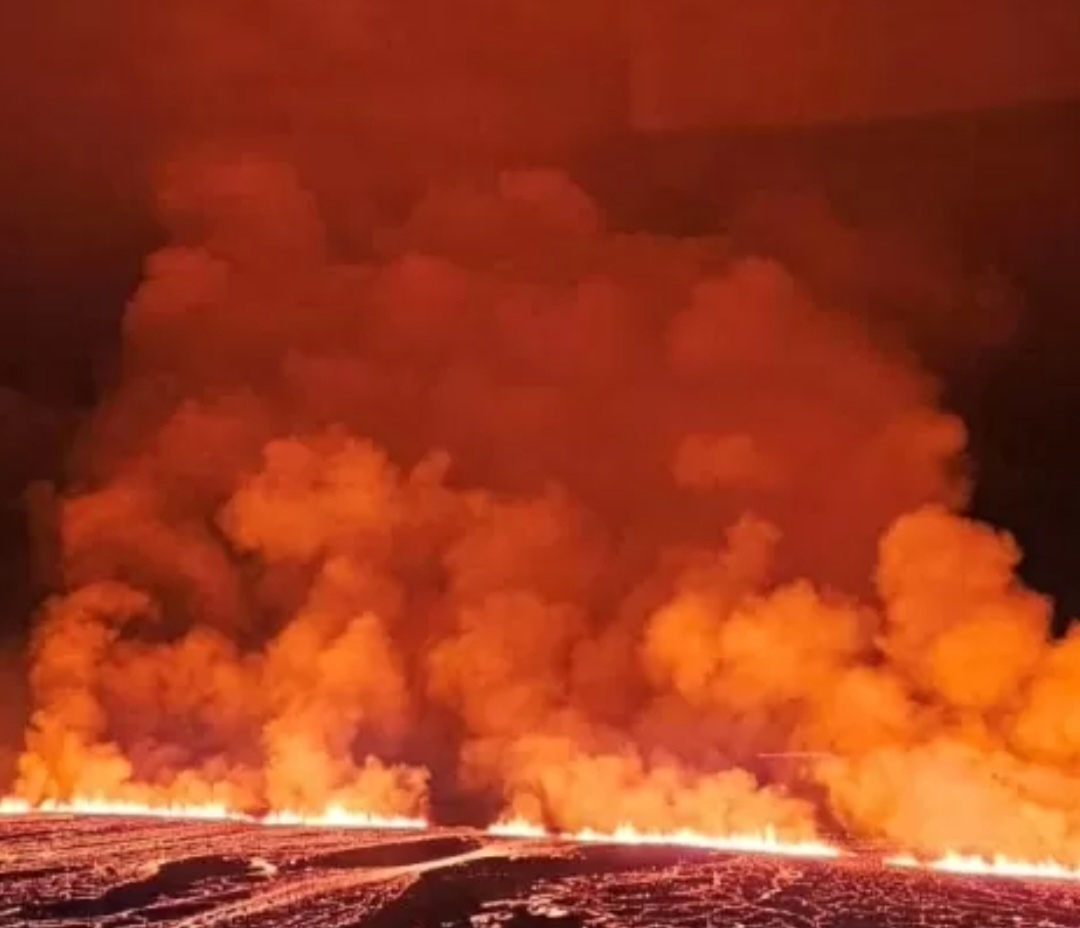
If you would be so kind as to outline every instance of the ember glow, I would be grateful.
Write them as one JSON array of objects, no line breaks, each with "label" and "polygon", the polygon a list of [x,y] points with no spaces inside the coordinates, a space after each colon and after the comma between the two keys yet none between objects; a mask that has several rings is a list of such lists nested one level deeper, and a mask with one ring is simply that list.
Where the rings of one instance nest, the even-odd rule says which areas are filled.
[{"label": "ember glow", "polygon": [[988,858],[951,852],[938,858],[922,861],[911,855],[897,855],[886,860],[886,865],[908,869],[924,869],[956,875],[1068,881],[1080,881],[1080,867],[1053,861],[1029,862],[1016,860],[1000,855]]},{"label": "ember glow", "polygon": [[682,829],[669,832],[652,832],[640,830],[631,825],[623,825],[609,832],[586,828],[575,832],[548,832],[542,827],[521,819],[500,821],[486,830],[495,836],[529,839],[547,839],[590,844],[610,844],[634,846],[680,847],[740,853],[813,858],[834,858],[842,856],[842,850],[821,842],[780,838],[772,828],[766,828],[756,834],[717,836],[700,833],[689,829]]}]

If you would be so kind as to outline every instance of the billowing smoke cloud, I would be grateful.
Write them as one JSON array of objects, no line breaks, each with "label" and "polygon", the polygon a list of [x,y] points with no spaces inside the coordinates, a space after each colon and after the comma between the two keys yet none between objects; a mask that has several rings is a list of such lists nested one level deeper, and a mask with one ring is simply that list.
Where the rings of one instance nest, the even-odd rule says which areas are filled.
[{"label": "billowing smoke cloud", "polygon": [[[467,166],[409,165],[425,179],[399,209],[376,207],[314,109],[315,145],[243,144],[215,123],[185,128],[201,142],[170,158],[159,179],[159,211],[170,242],[147,259],[144,280],[126,310],[121,375],[75,449],[76,478],[58,508],[61,587],[39,616],[30,677],[35,707],[15,789],[32,800],[87,794],[312,811],[333,804],[375,813],[422,814],[461,797],[559,826],[744,831],[771,825],[794,835],[836,825],[930,851],[949,846],[1080,855],[1076,803],[1080,734],[1071,705],[1080,685],[1077,641],[1049,644],[1046,602],[1018,585],[1014,542],[965,520],[964,426],[939,406],[935,382],[858,311],[861,289],[839,287],[836,307],[767,249],[720,237],[674,238],[617,231],[591,196],[558,170],[484,168],[512,153],[492,145]],[[423,110],[414,141],[442,138],[438,110]],[[409,110],[387,91],[376,129]],[[449,138],[471,137],[449,112]],[[469,99],[467,74],[452,88]]]}]

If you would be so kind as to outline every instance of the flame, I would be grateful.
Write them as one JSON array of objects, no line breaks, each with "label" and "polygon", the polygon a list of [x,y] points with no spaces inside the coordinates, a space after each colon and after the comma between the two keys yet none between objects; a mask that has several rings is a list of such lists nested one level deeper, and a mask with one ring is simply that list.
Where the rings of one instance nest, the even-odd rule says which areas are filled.
[{"label": "flame", "polygon": [[992,876],[1017,878],[1080,881],[1080,868],[1056,861],[1029,862],[1017,860],[1001,855],[995,855],[990,858],[949,852],[934,860],[921,861],[911,855],[904,854],[892,857],[885,861],[887,865],[896,867],[925,869],[957,875]]},{"label": "flame", "polygon": [[665,832],[643,831],[625,823],[612,831],[585,829],[574,832],[550,833],[541,827],[522,819],[511,819],[498,822],[487,829],[487,833],[498,836],[533,839],[547,837],[559,840],[596,844],[612,844],[636,846],[657,846],[697,848],[710,850],[811,858],[835,858],[842,855],[842,851],[825,843],[805,840],[793,841],[780,838],[771,827],[756,833],[717,836],[686,829]]}]

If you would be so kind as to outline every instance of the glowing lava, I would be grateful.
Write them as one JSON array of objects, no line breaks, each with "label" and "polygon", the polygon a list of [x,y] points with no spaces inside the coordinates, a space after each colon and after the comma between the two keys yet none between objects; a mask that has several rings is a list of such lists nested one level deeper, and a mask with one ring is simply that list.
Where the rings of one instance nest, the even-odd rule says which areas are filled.
[{"label": "glowing lava", "polygon": [[270,812],[262,816],[253,816],[234,810],[223,804],[163,804],[116,801],[94,798],[78,798],[67,802],[45,801],[37,805],[18,798],[2,798],[0,802],[0,816],[17,816],[40,815],[132,817],[198,821],[228,821],[269,826],[348,828],[382,830],[423,829],[430,824],[423,819],[383,816],[350,810],[343,806],[333,805],[318,813],[303,813],[286,810]]},{"label": "glowing lava", "polygon": [[1017,878],[1080,881],[1080,868],[1053,861],[1035,862],[1018,861],[1001,855],[987,858],[950,852],[935,860],[921,861],[910,855],[901,855],[890,858],[885,862],[890,866],[908,868],[926,869],[956,875],[993,876]]},{"label": "glowing lava", "polygon": [[499,821],[487,828],[486,832],[493,836],[526,839],[532,839],[555,838],[544,827],[530,823],[526,819],[514,818]]},{"label": "glowing lava", "polygon": [[771,827],[757,833],[715,836],[687,829],[665,832],[642,831],[630,825],[622,825],[610,832],[587,829],[570,833],[548,833],[541,827],[520,819],[514,819],[497,823],[486,830],[492,835],[533,839],[547,837],[557,840],[596,844],[613,844],[635,846],[657,846],[697,848],[710,850],[811,858],[835,858],[843,855],[839,849],[818,841],[791,841],[779,837]]},{"label": "glowing lava", "polygon": [[0,799],[0,815],[14,816],[40,814],[51,815],[134,817],[190,820],[195,821],[244,821],[246,816],[218,803],[190,804],[149,804],[93,798],[79,798],[66,802],[47,800],[38,804],[33,804],[17,798]]},{"label": "glowing lava", "polygon": [[260,824],[271,826],[288,826],[390,830],[399,830],[422,829],[430,827],[430,823],[423,819],[405,817],[373,815],[368,813],[352,811],[341,805],[332,805],[315,815],[288,811],[272,812],[257,820]]},{"label": "glowing lava", "polygon": [[[11,817],[41,815],[168,819],[173,820],[233,822],[270,827],[349,828],[372,830],[418,830],[432,827],[426,819],[372,814],[333,804],[317,814],[278,810],[260,816],[248,815],[218,803],[190,804],[149,804],[84,797],[65,802],[50,801],[34,804],[19,798],[0,798],[0,816]],[[784,839],[768,827],[757,833],[716,836],[687,829],[666,832],[642,830],[624,824],[611,831],[585,829],[575,832],[553,832],[522,818],[502,820],[488,827],[485,832],[496,837],[609,845],[679,847],[762,855],[826,859],[842,857],[843,850],[820,841]],[[989,858],[950,852],[935,860],[921,860],[907,853],[885,859],[886,866],[927,870],[957,875],[1074,881],[1080,882],[1080,867],[1054,861],[1026,862],[999,855]]]}]

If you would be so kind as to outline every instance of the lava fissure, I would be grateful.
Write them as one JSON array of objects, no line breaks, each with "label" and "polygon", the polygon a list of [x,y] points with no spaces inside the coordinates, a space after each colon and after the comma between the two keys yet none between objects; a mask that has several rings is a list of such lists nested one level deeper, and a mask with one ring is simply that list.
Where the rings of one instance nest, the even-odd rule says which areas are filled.
[{"label": "lava fissure", "polygon": [[[391,870],[403,868],[411,872],[447,857],[439,850],[445,845],[459,850],[457,857],[467,858],[483,850],[468,837],[469,831],[455,835],[422,820],[381,819],[377,816],[332,809],[317,815],[275,812],[256,817],[217,806],[159,807],[92,800],[52,803],[36,808],[18,799],[0,800],[0,817],[21,819],[52,816],[132,818],[193,823],[222,822],[261,827],[336,830],[413,831],[431,834],[415,848],[398,844],[387,850],[378,848],[329,851],[308,866],[351,869],[361,865]],[[783,840],[770,827],[756,834],[718,836],[684,830],[669,832],[647,832],[626,824],[607,833],[588,828],[575,832],[553,832],[521,818],[501,820],[473,834],[505,839],[543,843],[689,849],[737,854],[829,860],[860,854],[837,845],[807,840]],[[1052,860],[1024,861],[999,855],[991,858],[948,852],[937,858],[920,858],[910,854],[870,855],[889,867],[932,871],[946,874],[1080,882],[1080,868]]]}]

